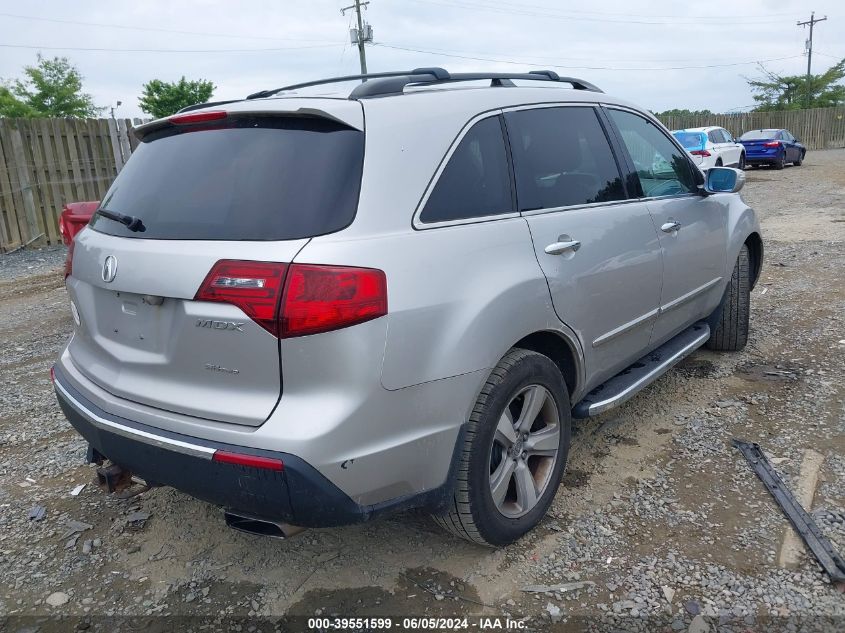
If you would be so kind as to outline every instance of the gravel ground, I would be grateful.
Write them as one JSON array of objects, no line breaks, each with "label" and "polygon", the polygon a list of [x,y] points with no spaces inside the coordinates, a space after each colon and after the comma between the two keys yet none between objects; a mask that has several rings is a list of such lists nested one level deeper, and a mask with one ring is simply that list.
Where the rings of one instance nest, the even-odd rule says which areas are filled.
[{"label": "gravel ground", "polygon": [[9,281],[32,276],[39,276],[48,272],[54,271],[63,265],[67,251],[65,246],[54,246],[38,249],[21,249],[5,255],[0,255],[0,282]]},{"label": "gravel ground", "polygon": [[[735,436],[760,442],[788,483],[794,487],[804,449],[813,448],[826,457],[811,512],[838,550],[845,551],[845,289],[845,149],[811,153],[801,168],[750,170],[743,196],[762,216],[767,262],[752,296],[752,334],[747,349],[734,355],[699,351],[623,407],[576,425],[567,476],[544,523],[514,546],[494,551],[469,545],[440,532],[426,517],[413,512],[358,526],[308,531],[284,543],[227,530],[218,509],[169,489],[156,489],[126,500],[104,494],[92,483],[93,469],[84,464],[85,444],[64,420],[51,389],[47,370],[72,329],[60,271],[64,250],[23,251],[0,258],[0,365],[3,371],[0,414],[0,615],[28,616],[46,631],[56,614],[88,618],[77,625],[96,628],[101,616],[265,616],[264,625],[281,615],[512,615],[534,631],[548,628],[653,631],[844,630],[845,598],[806,554],[797,569],[780,569],[775,562],[787,522],[730,440]],[[35,505],[45,507],[43,519],[28,518]]]}]

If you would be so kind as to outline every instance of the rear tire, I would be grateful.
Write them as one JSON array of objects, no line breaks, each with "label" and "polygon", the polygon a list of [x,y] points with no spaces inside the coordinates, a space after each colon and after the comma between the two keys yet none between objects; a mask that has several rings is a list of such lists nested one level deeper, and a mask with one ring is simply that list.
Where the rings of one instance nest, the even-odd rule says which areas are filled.
[{"label": "rear tire", "polygon": [[560,370],[548,357],[533,351],[513,347],[491,373],[477,400],[468,422],[462,448],[458,456],[458,472],[454,495],[444,513],[433,518],[445,529],[470,542],[496,547],[512,543],[537,525],[546,514],[561,481],[569,451],[571,427],[571,409],[568,392]]},{"label": "rear tire", "polygon": [[747,342],[749,330],[750,308],[750,256],[748,246],[743,244],[736,262],[722,303],[720,316],[706,344],[707,349],[719,351],[738,351],[744,348]]},{"label": "rear tire", "polygon": [[714,167],[719,167],[723,166],[723,163],[721,158],[718,158],[715,163]]},{"label": "rear tire", "polygon": [[778,170],[782,170],[785,168],[786,160],[785,161],[786,155],[785,150],[783,153],[776,161],[773,165],[774,169]]}]

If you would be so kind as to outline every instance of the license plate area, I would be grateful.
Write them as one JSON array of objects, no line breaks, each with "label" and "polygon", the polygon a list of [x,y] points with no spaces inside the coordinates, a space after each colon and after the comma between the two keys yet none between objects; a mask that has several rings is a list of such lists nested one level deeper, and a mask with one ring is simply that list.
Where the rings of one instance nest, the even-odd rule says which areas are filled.
[{"label": "license plate area", "polygon": [[[100,290],[100,299],[97,303],[99,307],[99,335],[118,345],[146,352],[161,353],[167,337],[167,325],[172,322],[172,302],[137,294],[122,291]],[[160,302],[155,306],[150,300]]]}]

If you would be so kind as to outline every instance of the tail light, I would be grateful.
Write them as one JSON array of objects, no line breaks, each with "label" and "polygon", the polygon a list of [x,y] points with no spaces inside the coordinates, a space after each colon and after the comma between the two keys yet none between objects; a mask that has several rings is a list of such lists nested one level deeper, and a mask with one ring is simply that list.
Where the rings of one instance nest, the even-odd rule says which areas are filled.
[{"label": "tail light", "polygon": [[283,283],[288,264],[246,261],[221,260],[216,263],[206,277],[195,297],[196,300],[227,303],[235,305],[254,321],[269,332],[278,336],[278,308]]},{"label": "tail light", "polygon": [[72,263],[74,250],[75,240],[71,240],[68,246],[64,268],[64,275],[65,279],[72,274]]},{"label": "tail light", "polygon": [[375,269],[320,265],[221,260],[216,263],[205,279],[194,300],[230,303],[238,307],[254,321],[270,333],[281,339],[330,331],[361,323],[387,314],[387,299],[386,278],[383,271]]},{"label": "tail light", "polygon": [[280,337],[292,337],[329,331],[364,322],[387,314],[386,278],[383,271],[374,269],[298,264],[293,264],[289,271],[281,312]]},{"label": "tail light", "polygon": [[690,152],[693,155],[697,156],[710,157],[711,153],[707,150],[703,149],[701,150],[694,150]]},{"label": "tail light", "polygon": [[770,142],[763,143],[764,147],[780,147],[780,145],[781,145],[779,141],[770,141]]}]

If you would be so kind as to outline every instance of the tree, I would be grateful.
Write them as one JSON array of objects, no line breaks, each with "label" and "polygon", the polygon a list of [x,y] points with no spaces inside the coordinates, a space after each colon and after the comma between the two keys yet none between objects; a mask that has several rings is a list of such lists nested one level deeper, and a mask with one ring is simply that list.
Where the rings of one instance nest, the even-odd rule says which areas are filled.
[{"label": "tree", "polygon": [[761,63],[760,68],[765,77],[758,79],[746,79],[752,91],[754,99],[759,105],[754,109],[758,111],[800,109],[807,107],[815,108],[832,107],[845,104],[845,85],[839,83],[845,76],[845,58],[820,75],[810,75],[809,82],[805,75],[782,76],[767,70]]},{"label": "tree", "polygon": [[6,116],[53,117],[93,117],[103,110],[95,105],[91,95],[82,92],[82,76],[66,57],[45,58],[38,54],[36,65],[24,67],[25,80],[17,80],[9,86],[0,90],[0,115]]},{"label": "tree", "polygon": [[701,116],[709,116],[713,114],[710,110],[671,109],[663,112],[654,112],[655,116],[660,117],[667,117],[671,116],[678,117]]},{"label": "tree", "polygon": [[144,85],[142,95],[138,102],[141,110],[157,118],[167,117],[187,106],[208,101],[211,97],[216,87],[210,80],[187,81],[184,76],[177,82],[166,82],[156,79],[152,80]]},{"label": "tree", "polygon": [[0,117],[30,117],[35,116],[34,111],[25,103],[16,98],[10,90],[8,86],[0,86]]}]

